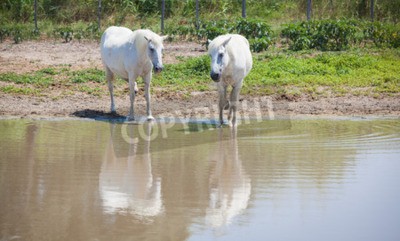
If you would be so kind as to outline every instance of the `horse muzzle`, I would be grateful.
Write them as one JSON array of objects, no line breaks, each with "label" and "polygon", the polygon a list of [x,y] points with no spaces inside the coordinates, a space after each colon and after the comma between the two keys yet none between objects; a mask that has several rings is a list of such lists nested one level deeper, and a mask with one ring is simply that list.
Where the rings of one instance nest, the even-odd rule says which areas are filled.
[{"label": "horse muzzle", "polygon": [[217,73],[211,72],[210,76],[213,81],[218,82],[219,82],[220,78],[221,78],[221,74]]},{"label": "horse muzzle", "polygon": [[157,66],[155,67],[154,68],[154,72],[156,73],[160,73],[163,69],[163,67]]}]

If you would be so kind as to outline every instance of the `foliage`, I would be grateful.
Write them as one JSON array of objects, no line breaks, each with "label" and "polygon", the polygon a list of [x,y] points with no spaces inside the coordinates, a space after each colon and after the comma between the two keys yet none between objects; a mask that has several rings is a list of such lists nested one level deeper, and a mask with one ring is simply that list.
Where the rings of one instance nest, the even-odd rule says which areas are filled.
[{"label": "foliage", "polygon": [[[371,50],[367,51],[351,50],[344,52],[285,52],[281,51],[273,53],[268,52],[254,57],[252,70],[244,82],[242,93],[255,95],[272,94],[281,90],[296,89],[303,93],[307,93],[320,87],[325,88],[329,91],[347,90],[346,94],[363,89],[365,94],[378,93],[400,93],[400,78],[397,73],[400,66],[400,50]],[[209,56],[185,59],[179,64],[167,64],[161,75],[155,75],[152,83],[153,87],[162,87],[162,91],[181,91],[185,92],[213,90],[213,83],[209,76]],[[317,95],[324,93],[312,93]]]},{"label": "foliage", "polygon": [[200,39],[206,40],[210,39],[211,40],[220,35],[230,33],[234,29],[234,25],[230,22],[226,20],[221,20],[217,21],[208,21],[200,22],[200,27],[196,32],[197,37]]},{"label": "foliage", "polygon": [[288,24],[282,31],[282,37],[286,37],[291,41],[290,48],[293,50],[301,50],[313,48],[326,51],[334,51],[347,49],[350,43],[355,40],[355,34],[357,30],[352,21],[336,20],[321,20],[319,21],[307,21],[294,24]]},{"label": "foliage", "polygon": [[252,19],[239,19],[236,25],[236,29],[237,33],[245,36],[249,40],[252,51],[256,52],[260,52],[268,49],[268,47],[272,44],[272,40],[271,35],[272,35],[272,31],[270,26],[263,22]]},{"label": "foliage", "polygon": [[154,75],[152,81],[153,85],[162,87],[166,90],[170,89],[184,91],[194,91],[194,87],[199,91],[210,90],[208,79],[209,79],[210,65],[210,58],[206,55],[194,58],[187,58],[179,64],[165,64],[165,70],[159,75]]},{"label": "foliage", "polygon": [[93,22],[94,23],[84,24],[79,24],[73,27],[71,27],[74,33],[73,36],[73,38],[79,41],[83,39],[92,39],[99,40],[101,36],[101,33],[98,27],[98,24]]},{"label": "foliage", "polygon": [[[252,50],[258,52],[266,50],[274,42],[280,42],[275,38],[283,27],[282,35],[289,39],[290,49],[299,50],[314,48],[321,50],[340,50],[347,49],[356,43],[362,46],[371,42],[380,47],[391,47],[395,48],[399,46],[399,24],[388,24],[387,21],[400,22],[400,1],[385,0],[375,1],[375,19],[382,21],[372,23],[359,20],[369,18],[368,5],[369,0],[341,0],[333,1],[329,0],[313,1],[313,18],[333,19],[350,18],[358,20],[316,20],[309,22],[301,22],[282,26],[283,23],[305,19],[305,7],[306,1],[282,0],[247,0],[247,19],[239,18],[241,10],[241,0],[221,0],[199,1],[200,16],[200,27],[194,22],[196,0],[166,0],[166,26],[165,33],[175,36],[179,35],[186,39],[199,39],[205,43],[207,39],[212,39],[223,33],[239,33],[248,37]],[[38,18],[40,32],[33,32],[33,0],[10,0],[0,2],[0,42],[7,38],[17,43],[27,39],[36,39],[42,34],[58,38],[62,38],[64,42],[86,39],[99,39],[102,32],[108,25],[123,25],[133,29],[140,28],[149,28],[157,32],[161,31],[159,21],[161,6],[161,0],[102,0],[101,17],[102,28],[98,28],[97,21],[98,1],[68,0],[48,0],[38,1]]]},{"label": "foliage", "polygon": [[10,36],[10,32],[8,28],[4,27],[0,28],[0,42],[4,42],[3,41],[6,37]]},{"label": "foliage", "polygon": [[69,73],[70,79],[72,82],[73,83],[82,83],[93,82],[100,83],[104,82],[105,78],[104,75],[104,71],[96,69],[89,69],[91,70],[87,70],[73,71]]},{"label": "foliage", "polygon": [[332,51],[345,50],[355,44],[367,44],[371,41],[373,41],[377,47],[389,47],[396,48],[400,46],[400,25],[376,22],[368,22],[353,20],[317,20],[313,21],[307,21],[296,23],[286,25],[281,33],[282,37],[285,37],[289,39],[289,47],[293,50],[297,50],[316,49],[326,51]]},{"label": "foliage", "polygon": [[[253,56],[253,68],[244,81],[242,94],[259,95],[270,95],[276,93],[287,93],[296,94],[307,93],[317,96],[323,96],[327,94],[336,94],[341,95],[345,94],[368,95],[400,93],[400,78],[398,72],[400,68],[400,49],[355,49],[344,52],[322,52],[314,50],[291,52],[293,51],[270,51]],[[42,69],[36,72],[23,74],[9,73],[0,74],[0,81],[4,82],[1,86],[0,91],[5,93],[28,94],[36,95],[40,93],[45,95],[53,88],[60,88],[66,93],[73,93],[77,91],[98,96],[106,96],[107,90],[103,70],[95,69],[87,69],[76,71],[66,67],[60,68],[56,67]],[[209,76],[210,68],[210,58],[206,55],[198,57],[181,59],[181,62],[174,64],[166,64],[163,73],[153,76],[152,87],[153,92],[181,94],[189,97],[191,92],[200,91],[215,91],[214,83]],[[126,94],[126,82],[118,79],[115,83],[117,93]],[[143,84],[139,79],[139,86]]]},{"label": "foliage", "polygon": [[5,73],[0,75],[0,81],[7,82],[11,82],[17,84],[31,84],[37,87],[47,87],[51,84],[53,83],[53,78],[47,74],[39,71],[32,74],[23,74],[9,73]]},{"label": "foliage", "polygon": [[63,27],[59,28],[55,30],[54,31],[54,32],[55,37],[58,33],[59,35],[66,43],[71,41],[73,37],[73,30],[69,27]]},{"label": "foliage", "polygon": [[363,32],[366,40],[370,40],[374,42],[377,47],[391,47],[396,48],[400,47],[400,26],[398,25],[389,24],[385,24],[378,22],[373,22],[375,23],[370,23],[366,25]]},{"label": "foliage", "polygon": [[385,50],[387,51],[369,52],[358,51],[336,52],[307,52],[287,54],[267,54],[255,60],[253,68],[246,80],[244,90],[248,93],[264,93],[270,87],[284,88],[284,86],[292,85],[306,89],[320,87],[326,87],[330,89],[347,89],[350,93],[352,89],[363,88],[369,88],[373,92],[399,93],[400,89],[400,79],[396,69],[400,67],[400,58],[399,51]]},{"label": "foliage", "polygon": [[[94,21],[96,18],[98,1],[70,0],[43,0],[38,2],[38,13],[39,17],[49,19],[58,23],[69,23],[77,21]],[[295,17],[300,20],[299,16],[305,17],[306,1],[290,0],[247,0],[247,16],[253,18],[257,17],[266,20],[273,20],[277,18],[283,19],[286,21],[291,20]],[[321,0],[317,1],[313,1],[313,16],[317,18],[369,18],[369,0]],[[134,15],[142,18],[146,18],[160,13],[161,0],[102,0],[102,9],[103,15],[108,17],[118,15]],[[203,16],[212,15],[227,18],[240,15],[241,5],[241,0],[204,0],[199,2],[200,14]],[[20,22],[26,22],[32,20],[33,13],[32,9],[33,5],[33,0],[9,0],[0,2],[0,13],[13,21]],[[376,20],[399,22],[400,18],[400,1],[386,0],[375,1]],[[196,0],[165,0],[166,13],[166,17],[173,17],[178,15],[186,18],[195,16],[195,4]]]},{"label": "foliage", "polygon": [[168,31],[169,34],[186,36],[189,35],[195,35],[205,44],[207,44],[207,40],[211,40],[220,35],[230,33],[237,33],[245,36],[249,40],[251,49],[255,52],[260,52],[266,50],[272,43],[272,36],[271,38],[272,31],[270,26],[263,22],[251,19],[240,19],[233,21],[222,20],[216,21],[204,21],[199,23],[199,29],[196,29],[195,23],[189,23],[187,27],[180,25],[175,28],[169,28]]},{"label": "foliage", "polygon": [[0,91],[4,93],[14,94],[31,95],[38,95],[40,94],[40,90],[34,88],[28,87],[20,87],[11,85],[8,85],[0,87]]},{"label": "foliage", "polygon": [[9,38],[13,40],[16,44],[20,43],[24,40],[29,39],[37,39],[40,35],[40,31],[35,29],[34,28],[33,26],[24,24],[4,24],[4,25],[0,27],[0,42],[2,42],[7,38]]},{"label": "foliage", "polygon": [[272,31],[270,26],[268,25],[264,22],[253,19],[244,19],[242,18],[236,21],[236,29],[237,33],[243,35],[247,38],[249,39],[254,38],[259,38],[270,37]]},{"label": "foliage", "polygon": [[271,44],[272,41],[271,40],[269,37],[262,37],[260,38],[255,38],[249,39],[249,41],[250,47],[253,52],[261,52],[268,49],[268,48]]}]

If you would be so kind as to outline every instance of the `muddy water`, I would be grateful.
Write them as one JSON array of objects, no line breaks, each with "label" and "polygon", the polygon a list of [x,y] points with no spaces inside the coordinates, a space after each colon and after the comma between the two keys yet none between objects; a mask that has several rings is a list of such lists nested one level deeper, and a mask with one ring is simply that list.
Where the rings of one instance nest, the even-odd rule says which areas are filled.
[{"label": "muddy water", "polygon": [[303,120],[270,121],[240,125],[236,131],[228,128],[216,129],[210,123],[156,124],[123,124],[94,121],[58,121],[0,120],[0,240],[251,240],[400,240],[400,120]]}]

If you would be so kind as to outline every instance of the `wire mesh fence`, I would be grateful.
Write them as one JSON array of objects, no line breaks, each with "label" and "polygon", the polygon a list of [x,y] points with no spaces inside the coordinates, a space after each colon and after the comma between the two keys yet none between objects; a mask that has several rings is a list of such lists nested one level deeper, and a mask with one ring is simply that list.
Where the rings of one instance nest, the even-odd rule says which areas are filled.
[{"label": "wire mesh fence", "polygon": [[[63,22],[84,21],[96,21],[100,29],[103,18],[107,18],[112,14],[136,14],[144,16],[153,16],[159,14],[161,31],[165,30],[165,19],[175,14],[181,14],[174,11],[177,9],[184,9],[180,12],[186,12],[186,16],[190,18],[195,18],[197,27],[201,15],[205,13],[215,13],[216,15],[227,10],[231,13],[237,11],[236,15],[241,17],[260,18],[259,13],[263,12],[267,14],[277,8],[282,12],[289,11],[295,6],[298,18],[302,18],[302,14],[307,20],[343,17],[369,18],[370,20],[399,22],[400,18],[400,0],[383,0],[379,1],[371,0],[354,0],[350,1],[340,0],[335,1],[331,0],[302,0],[298,1],[290,0],[282,0],[278,1],[266,0],[191,0],[182,1],[174,0],[97,0],[91,1],[69,0],[64,1],[56,0],[22,0],[20,1],[0,3],[0,9],[3,12],[11,12],[7,16],[19,22],[25,22],[33,17],[36,30],[39,21],[45,18]],[[246,11],[249,7],[251,11]],[[192,17],[190,13],[194,13]]]},{"label": "wire mesh fence", "polygon": [[[329,20],[342,21],[341,23],[350,27],[355,24],[343,20],[361,20],[365,22],[383,22],[397,25],[400,20],[400,0],[301,0],[165,0],[94,0],[90,1],[76,0],[30,0],[0,1],[0,40],[14,35],[17,43],[24,38],[24,33],[30,38],[40,37],[45,31],[48,37],[62,38],[67,42],[73,38],[78,40],[87,38],[98,39],[101,32],[109,25],[123,25],[132,29],[143,28],[149,28],[156,32],[183,37],[209,38],[215,35],[233,31],[238,33],[245,31],[244,28],[248,28],[251,33],[254,49],[261,50],[265,49],[272,43],[270,38],[276,38],[281,31],[286,29],[286,25],[298,22]],[[386,31],[396,37],[398,28],[386,30],[378,24],[371,27],[373,30],[366,29],[361,35],[376,35],[374,39],[381,38],[378,33]],[[308,38],[296,38],[297,46],[314,46],[312,39]],[[323,22],[308,26],[318,26],[322,28],[328,23],[336,27],[336,23]],[[292,30],[303,31],[303,26],[294,26]],[[261,32],[268,33],[259,38]],[[264,23],[270,25],[265,28]],[[275,33],[271,31],[271,25]]]}]

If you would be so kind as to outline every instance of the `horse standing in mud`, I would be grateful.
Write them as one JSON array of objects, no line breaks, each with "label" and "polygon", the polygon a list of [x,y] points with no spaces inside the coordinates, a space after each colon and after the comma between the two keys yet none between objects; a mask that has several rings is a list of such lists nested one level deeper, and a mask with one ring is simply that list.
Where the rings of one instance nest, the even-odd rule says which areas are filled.
[{"label": "horse standing in mud", "polygon": [[115,74],[129,82],[130,94],[130,105],[129,120],[134,120],[134,101],[137,90],[136,80],[140,75],[143,79],[145,84],[145,96],[147,104],[147,119],[152,120],[154,119],[151,113],[150,92],[150,84],[152,76],[152,68],[157,73],[162,71],[163,67],[162,60],[163,41],[167,36],[162,37],[149,30],[140,29],[132,32],[129,28],[112,26],[106,29],[101,39],[101,55],[103,64],[105,68],[111,100],[111,113],[116,113],[113,92],[113,80]]},{"label": "horse standing in mud", "polygon": [[[208,52],[211,58],[211,71],[210,76],[217,83],[219,95],[219,119],[222,126],[223,122],[223,109],[229,109],[228,120],[228,124],[236,125],[236,114],[239,97],[239,93],[243,83],[243,79],[248,75],[252,67],[252,57],[249,46],[248,40],[243,36],[236,34],[225,34],[217,37],[213,40],[209,42]],[[232,90],[230,94],[230,101],[227,100],[227,87],[232,85]]]}]

